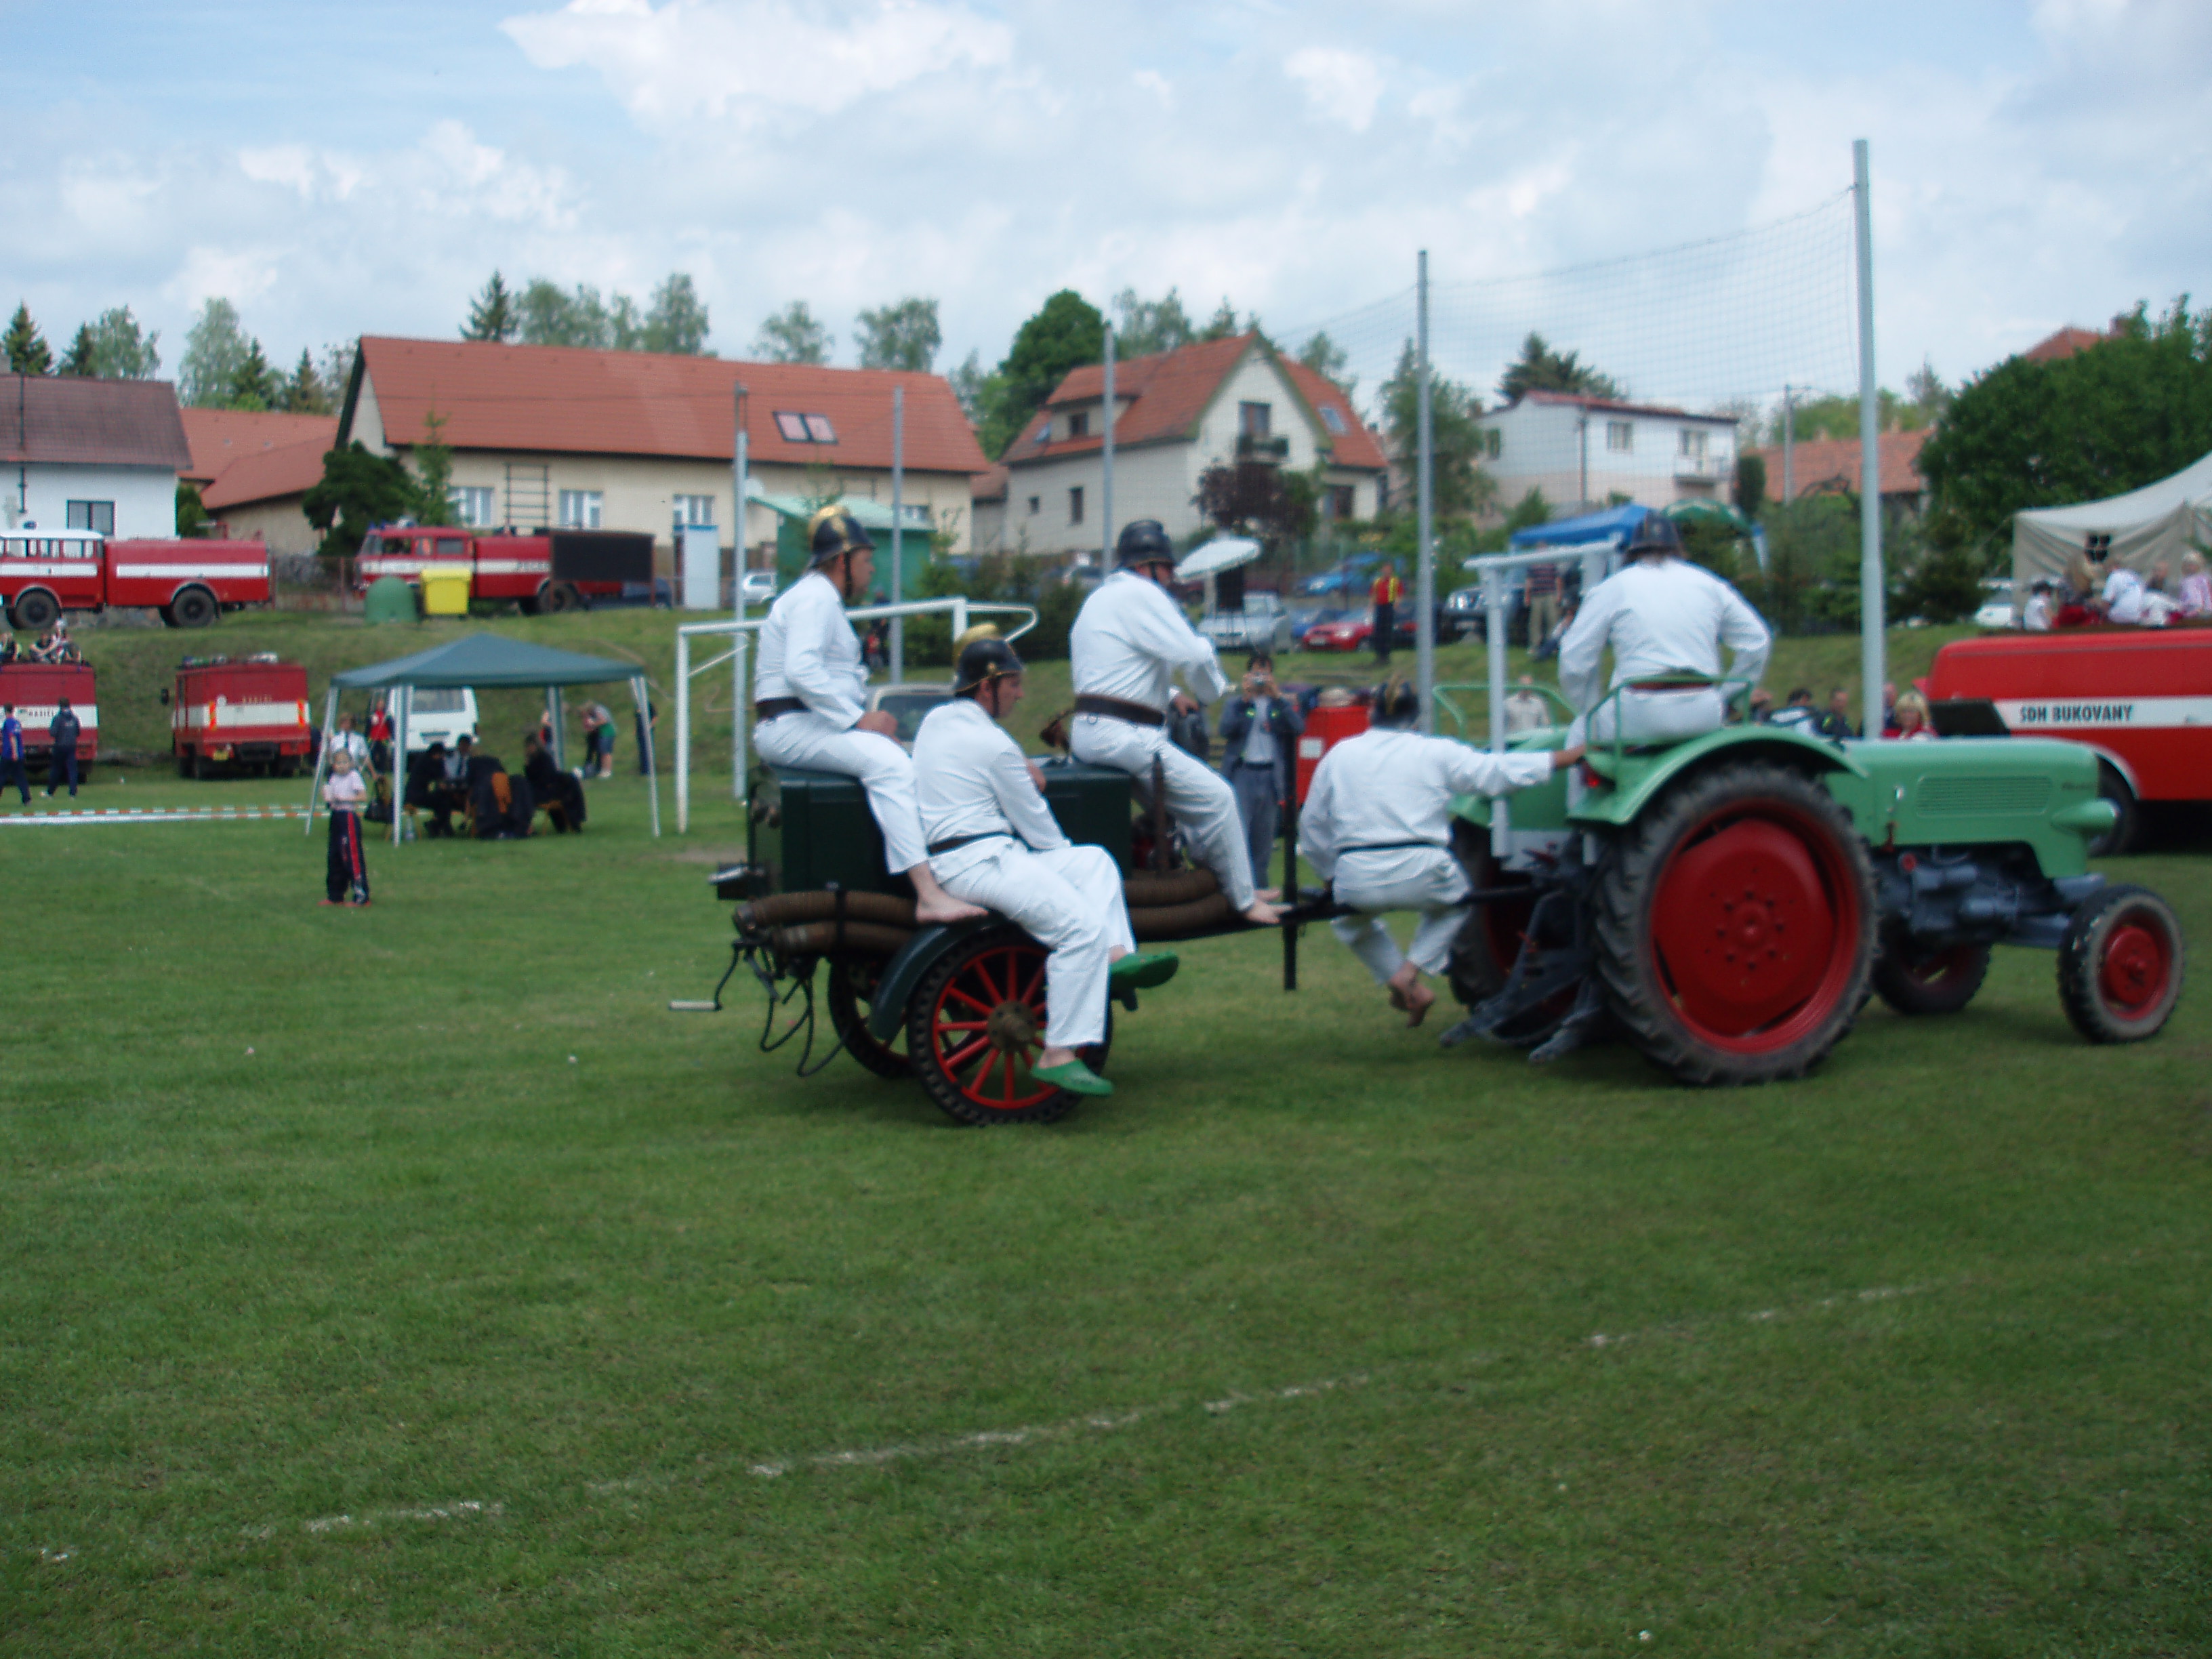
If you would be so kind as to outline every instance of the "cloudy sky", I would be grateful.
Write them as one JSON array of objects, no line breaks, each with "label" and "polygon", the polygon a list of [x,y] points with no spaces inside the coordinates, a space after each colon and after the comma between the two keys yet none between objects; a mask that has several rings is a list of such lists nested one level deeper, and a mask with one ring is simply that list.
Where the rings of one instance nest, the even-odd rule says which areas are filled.
[{"label": "cloudy sky", "polygon": [[[1861,0],[1850,6],[1704,0],[1370,0],[1358,7],[1272,0],[1035,3],[1033,0],[392,0],[291,5],[0,0],[9,68],[9,140],[0,157],[1,300],[25,299],[58,349],[82,319],[124,302],[160,331],[167,372],[202,301],[228,295],[277,360],[358,332],[449,335],[490,269],[643,294],[671,269],[691,272],[712,310],[714,349],[742,356],[768,311],[806,298],[852,359],[854,311],[912,293],[941,300],[947,369],[975,348],[988,363],[1048,292],[1179,289],[1195,312],[1228,296],[1281,333],[1339,319],[1370,349],[1401,331],[1397,313],[1355,314],[1409,288],[1419,247],[1440,283],[1510,277],[1723,236],[1817,209],[1849,185],[1852,138],[1872,141],[1881,364],[1892,384],[1925,358],[1954,380],[2069,321],[2095,325],[2137,301],[2212,289],[2212,6],[2197,0]],[[1797,265],[1831,258],[1818,211],[1802,237],[1774,244],[1765,291],[1799,282],[1822,308],[1835,284]],[[1746,359],[1734,389],[1761,394],[1771,365]]]}]

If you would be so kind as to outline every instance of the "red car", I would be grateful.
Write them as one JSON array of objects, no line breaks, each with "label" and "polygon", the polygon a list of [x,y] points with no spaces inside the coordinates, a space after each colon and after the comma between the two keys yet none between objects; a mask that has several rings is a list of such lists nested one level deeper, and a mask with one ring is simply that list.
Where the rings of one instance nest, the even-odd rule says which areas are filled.
[{"label": "red car", "polygon": [[1365,616],[1357,616],[1316,624],[1305,633],[1302,648],[1312,652],[1356,652],[1367,648],[1371,640],[1373,627],[1371,618]]}]

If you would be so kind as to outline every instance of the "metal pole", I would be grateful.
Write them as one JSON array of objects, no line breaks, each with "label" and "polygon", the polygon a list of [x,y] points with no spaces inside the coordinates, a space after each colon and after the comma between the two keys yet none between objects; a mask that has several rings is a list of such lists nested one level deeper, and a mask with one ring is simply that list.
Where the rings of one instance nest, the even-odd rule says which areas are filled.
[{"label": "metal pole", "polygon": [[1419,253],[1417,291],[1418,359],[1418,538],[1416,653],[1420,732],[1426,733],[1433,731],[1433,715],[1431,705],[1434,680],[1433,596],[1434,589],[1433,507],[1434,496],[1431,376],[1429,351],[1429,293],[1427,251]]},{"label": "metal pole", "polygon": [[1886,676],[1883,561],[1881,550],[1878,410],[1875,338],[1869,144],[1863,138],[1854,142],[1855,200],[1860,363],[1862,610],[1862,714],[1869,729],[1878,729],[1882,685]]},{"label": "metal pole", "polygon": [[648,775],[651,832],[653,838],[658,839],[661,834],[657,766],[654,759],[648,683],[642,674],[631,680],[643,757]]},{"label": "metal pole", "polygon": [[1577,422],[1579,460],[1577,512],[1588,512],[1589,504],[1589,495],[1588,483],[1589,457],[1588,438],[1589,421],[1586,405],[1582,410]]},{"label": "metal pole", "polygon": [[[749,442],[745,417],[746,386],[740,381],[733,388],[734,441],[733,445],[733,605],[735,619],[742,623],[746,618],[746,599],[743,582],[746,571],[746,527],[748,514]],[[746,702],[744,635],[741,632],[734,636],[738,646],[732,658],[732,799],[740,801],[745,799],[747,761]]]},{"label": "metal pole", "polygon": [[[1491,749],[1500,755],[1506,751],[1505,717],[1508,609],[1511,601],[1510,586],[1503,569],[1486,569],[1483,575],[1487,644],[1487,670]],[[1510,853],[1510,817],[1507,798],[1501,794],[1492,801],[1492,851],[1502,866]]]},{"label": "metal pole", "polygon": [[1115,329],[1110,323],[1105,326],[1103,357],[1103,478],[1101,497],[1102,550],[1101,572],[1112,568],[1115,543],[1113,495],[1114,491],[1116,345]]},{"label": "metal pole", "polygon": [[328,690],[322,741],[318,746],[316,762],[312,775],[306,827],[302,835],[312,836],[315,807],[319,799],[319,791],[330,757],[330,739],[334,728],[339,697],[339,688],[333,683]]},{"label": "metal pole", "polygon": [[1794,462],[1794,387],[1785,383],[1784,411],[1782,502],[1786,507],[1795,500]]},{"label": "metal pole", "polygon": [[690,637],[679,629],[676,639],[675,659],[676,718],[675,794],[677,834],[688,834],[690,750]]},{"label": "metal pole", "polygon": [[[903,480],[903,386],[894,386],[892,404],[892,463],[891,601],[896,605],[904,601],[902,556]],[[891,618],[889,641],[890,682],[896,684],[903,681],[903,617],[895,616]]]},{"label": "metal pole", "polygon": [[402,826],[404,812],[404,785],[407,770],[406,738],[411,707],[412,686],[398,688],[393,736],[396,763],[391,781],[393,786],[392,819],[392,843],[396,846],[400,844]]}]

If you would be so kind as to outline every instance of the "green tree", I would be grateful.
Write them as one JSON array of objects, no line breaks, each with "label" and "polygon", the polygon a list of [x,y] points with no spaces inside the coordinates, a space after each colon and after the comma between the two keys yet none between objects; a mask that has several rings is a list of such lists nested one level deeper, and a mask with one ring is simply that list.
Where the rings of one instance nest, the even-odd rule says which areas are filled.
[{"label": "green tree", "polygon": [[1969,381],[1953,397],[1942,424],[1921,452],[1919,467],[1930,484],[1947,541],[1978,544],[2003,533],[2018,510],[2091,501],[2135,489],[2175,472],[2212,451],[2212,313],[2190,313],[2185,297],[2154,324],[2140,305],[2112,337],[2071,357],[2041,363],[2014,356]]},{"label": "green tree", "polygon": [[1498,389],[1502,400],[1514,403],[1531,391],[1552,392],[1615,400],[1624,395],[1621,386],[1611,377],[1580,362],[1577,351],[1559,352],[1552,349],[1540,334],[1533,331],[1525,338],[1520,358],[1509,368]]},{"label": "green tree", "polygon": [[1767,479],[1765,459],[1757,453],[1746,452],[1739,454],[1732,494],[1734,507],[1747,519],[1757,519],[1765,503]]},{"label": "green tree", "polygon": [[311,353],[303,347],[298,363],[289,378],[283,383],[279,399],[280,407],[289,412],[323,415],[331,413],[332,399],[317,369]]},{"label": "green tree", "polygon": [[972,349],[966,359],[946,378],[971,427],[980,423],[982,410],[1000,395],[1003,384],[995,372],[987,372],[981,367],[979,353]]},{"label": "green tree", "polygon": [[90,378],[94,376],[94,364],[95,344],[91,324],[81,324],[58,368],[57,373],[68,376]]},{"label": "green tree", "polygon": [[1240,329],[1234,307],[1229,300],[1224,296],[1212,316],[1195,337],[1199,342],[1211,342],[1233,337],[1243,331],[1257,331],[1258,325],[1256,318],[1250,319],[1247,325]]},{"label": "green tree", "polygon": [[[1468,388],[1432,373],[1431,398],[1435,513],[1441,518],[1463,516],[1491,504],[1496,498],[1496,484],[1478,465],[1485,438],[1476,419],[1481,412],[1480,399]],[[1410,473],[1419,451],[1418,360],[1413,341],[1406,341],[1394,374],[1383,384],[1381,392],[1384,428],[1393,453]],[[1412,507],[1413,491],[1408,489],[1405,506]]]},{"label": "green tree", "polygon": [[1023,324],[998,370],[999,393],[986,410],[978,437],[986,453],[997,459],[1018,435],[1071,368],[1103,361],[1105,322],[1103,314],[1073,289],[1063,289],[1048,297],[1038,312]]},{"label": "green tree", "polygon": [[460,332],[464,340],[503,343],[515,337],[520,326],[517,307],[499,270],[495,269],[481,293],[471,303],[469,319]]},{"label": "green tree", "polygon": [[441,436],[448,418],[433,409],[427,410],[423,419],[424,437],[413,449],[415,502],[410,512],[420,523],[447,526],[454,522],[454,510],[451,497],[453,453]]},{"label": "green tree", "polygon": [[268,410],[282,405],[286,382],[270,363],[258,340],[251,339],[245,357],[233,372],[224,406],[246,410]]},{"label": "green tree", "polygon": [[351,556],[358,551],[371,526],[413,514],[420,505],[419,486],[414,475],[396,459],[372,454],[357,439],[351,445],[325,453],[323,477],[302,498],[302,509],[311,526],[325,532],[319,550],[327,556]]},{"label": "green tree", "polygon": [[1547,524],[1552,521],[1555,510],[1540,488],[1531,487],[1506,514],[1504,527],[1507,537],[1520,531]]},{"label": "green tree", "polygon": [[53,371],[52,352],[29,313],[27,302],[22,302],[13,317],[4,336],[4,347],[9,372],[20,374],[48,374]]},{"label": "green tree", "polygon": [[[1796,441],[1826,438],[1856,441],[1860,434],[1860,399],[1855,395],[1820,397],[1796,405],[1792,420]],[[1925,407],[1887,388],[1877,388],[1877,431],[1883,433],[1917,430],[1929,424],[1933,417]],[[1779,444],[1782,428],[1778,420],[1773,441]]]},{"label": "green tree", "polygon": [[860,334],[860,367],[929,373],[942,341],[937,300],[911,296],[895,304],[860,312],[857,319]]},{"label": "green tree", "polygon": [[763,321],[751,349],[758,361],[817,365],[828,363],[835,339],[812,314],[805,301],[795,300]]},{"label": "green tree", "polygon": [[666,354],[697,356],[713,355],[705,349],[709,333],[708,309],[698,295],[692,278],[687,273],[671,273],[653,292],[642,324],[637,349]]},{"label": "green tree", "polygon": [[342,403],[350,386],[355,361],[358,352],[358,341],[349,340],[327,344],[322,349],[318,360],[319,377],[334,409]]},{"label": "green tree", "polygon": [[174,534],[181,538],[196,535],[210,521],[203,504],[199,485],[193,482],[179,479],[175,491]]},{"label": "green tree", "polygon": [[228,407],[238,370],[258,348],[243,331],[237,310],[227,298],[213,297],[208,299],[186,336],[186,346],[179,373],[179,391],[183,402],[192,406]]},{"label": "green tree", "polygon": [[522,343],[606,349],[615,346],[614,319],[596,287],[580,283],[571,293],[544,278],[533,278],[526,284],[517,305],[516,336]]},{"label": "green tree", "polygon": [[1196,331],[1180,300],[1178,290],[1173,287],[1158,301],[1142,300],[1133,288],[1124,289],[1112,301],[1116,318],[1116,356],[1132,357],[1176,350],[1195,340]]},{"label": "green tree", "polygon": [[108,309],[91,322],[80,325],[61,368],[61,373],[106,379],[149,379],[159,372],[158,332],[143,334],[128,307]]},{"label": "green tree", "polygon": [[1297,354],[1298,362],[1338,386],[1349,398],[1355,393],[1358,377],[1345,373],[1349,361],[1348,353],[1331,339],[1325,331],[1316,332]]}]

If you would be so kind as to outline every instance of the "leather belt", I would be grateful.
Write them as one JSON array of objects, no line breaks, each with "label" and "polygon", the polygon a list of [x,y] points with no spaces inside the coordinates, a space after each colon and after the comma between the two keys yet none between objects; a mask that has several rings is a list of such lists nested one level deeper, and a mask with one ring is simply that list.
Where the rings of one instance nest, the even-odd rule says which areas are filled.
[{"label": "leather belt", "polygon": [[952,837],[927,844],[927,854],[934,857],[975,842],[1000,837],[1011,838],[1008,831],[979,832],[979,833]]},{"label": "leather belt", "polygon": [[807,708],[807,705],[803,699],[793,697],[775,697],[757,700],[755,706],[757,723],[771,720],[784,714],[802,712]]},{"label": "leather belt", "polygon": [[1420,840],[1410,840],[1383,843],[1366,843],[1352,845],[1338,849],[1336,856],[1340,858],[1354,853],[1403,850],[1419,848],[1449,852],[1449,846]]},{"label": "leather belt", "polygon": [[1078,714],[1105,717],[1141,726],[1158,728],[1165,726],[1165,715],[1161,712],[1144,704],[1103,696],[1077,695],[1073,708]]}]

